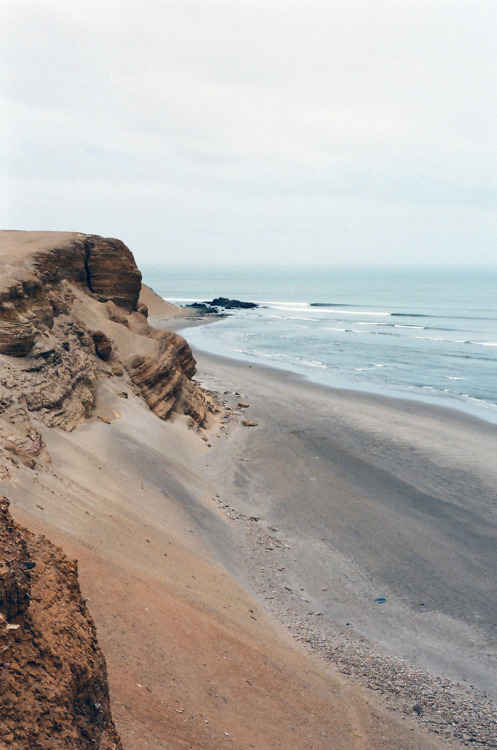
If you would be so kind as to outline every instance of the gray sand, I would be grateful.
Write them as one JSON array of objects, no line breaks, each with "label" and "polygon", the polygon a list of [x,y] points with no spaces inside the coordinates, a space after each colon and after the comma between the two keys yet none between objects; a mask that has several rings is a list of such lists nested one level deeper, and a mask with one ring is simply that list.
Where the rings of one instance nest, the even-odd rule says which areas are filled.
[{"label": "gray sand", "polygon": [[[252,530],[253,544],[243,547],[254,585],[265,591],[268,602],[284,618],[307,616],[323,632],[330,626],[367,638],[385,652],[438,675],[497,696],[497,584],[497,427],[453,411],[418,403],[329,389],[309,383],[291,374],[195,352],[199,365],[198,379],[204,386],[220,392],[234,409],[224,428],[230,439],[219,438],[205,457],[205,470],[218,479],[219,503]],[[257,423],[256,427],[238,427],[242,415]],[[251,404],[241,415],[236,402],[241,398]]]}]

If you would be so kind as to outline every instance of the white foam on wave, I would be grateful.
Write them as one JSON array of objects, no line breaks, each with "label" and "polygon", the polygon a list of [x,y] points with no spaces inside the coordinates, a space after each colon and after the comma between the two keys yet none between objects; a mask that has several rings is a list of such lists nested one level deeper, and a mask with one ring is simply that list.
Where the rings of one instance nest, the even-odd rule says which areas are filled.
[{"label": "white foam on wave", "polygon": [[298,357],[294,358],[301,364],[309,367],[323,369],[327,369],[327,366],[321,362],[317,360],[307,360],[303,358]]},{"label": "white foam on wave", "polygon": [[364,316],[369,316],[390,317],[391,314],[387,312],[367,311],[356,311],[336,309],[325,310],[326,312],[336,314],[336,313],[345,315]]},{"label": "white foam on wave", "polygon": [[297,316],[285,316],[285,319],[290,320],[301,321],[314,322],[318,322],[318,319],[314,318],[310,318]]},{"label": "white foam on wave", "polygon": [[418,336],[414,336],[415,339],[423,340],[438,341],[447,341],[453,343],[463,343],[465,342],[461,342],[446,340],[442,338],[436,337]]},{"label": "white foam on wave", "polygon": [[259,306],[277,310],[287,313],[294,312],[310,312],[311,308],[308,303],[288,302],[264,301],[258,301],[256,302]]},{"label": "white foam on wave", "polygon": [[418,336],[414,338],[423,338],[428,340],[441,341],[449,343],[459,343],[468,345],[479,346],[488,346],[495,347],[497,346],[497,342],[486,342],[466,340],[457,340],[440,338],[420,337]]},{"label": "white foam on wave", "polygon": [[199,298],[186,298],[180,297],[182,298],[163,297],[162,300],[170,302],[174,304],[181,302],[188,303],[198,302]]},{"label": "white foam on wave", "polygon": [[258,305],[264,306],[284,312],[303,312],[312,310],[313,314],[323,313],[329,316],[336,314],[358,316],[372,316],[389,317],[391,314],[387,312],[351,310],[345,310],[337,308],[330,308],[314,306],[307,303],[271,301],[257,301]]}]

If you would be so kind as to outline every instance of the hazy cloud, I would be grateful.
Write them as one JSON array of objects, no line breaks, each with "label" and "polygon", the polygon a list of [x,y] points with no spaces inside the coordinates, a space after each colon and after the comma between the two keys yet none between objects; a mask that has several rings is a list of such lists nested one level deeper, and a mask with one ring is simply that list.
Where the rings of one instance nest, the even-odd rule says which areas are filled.
[{"label": "hazy cloud", "polygon": [[297,260],[369,262],[418,261],[497,262],[497,98],[492,74],[497,68],[497,3],[474,0],[265,0],[147,0],[143,2],[80,0],[3,0],[3,128],[5,192],[3,225],[10,228],[71,229],[121,237],[142,260]]}]

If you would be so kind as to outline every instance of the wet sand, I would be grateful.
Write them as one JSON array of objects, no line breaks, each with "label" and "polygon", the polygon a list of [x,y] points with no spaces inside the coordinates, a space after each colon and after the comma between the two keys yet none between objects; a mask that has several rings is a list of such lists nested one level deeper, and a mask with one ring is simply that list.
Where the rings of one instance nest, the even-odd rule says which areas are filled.
[{"label": "wet sand", "polygon": [[[422,675],[462,684],[463,692],[455,699],[465,710],[467,700],[497,698],[497,502],[497,427],[458,412],[419,403],[324,388],[289,373],[196,352],[199,382],[223,394],[231,413],[223,430],[230,437],[218,439],[205,459],[205,473],[221,478],[218,503],[238,526],[243,527],[247,543],[240,547],[253,586],[287,627],[331,658],[330,649],[337,648],[334,661],[342,666],[358,652],[371,658],[392,657],[392,664],[413,666]],[[257,423],[256,427],[240,427],[242,417]],[[365,660],[361,657],[352,672],[360,672]],[[250,404],[250,408],[237,408],[239,400]],[[496,724],[489,732],[497,742]],[[377,689],[389,691],[388,680]]]}]

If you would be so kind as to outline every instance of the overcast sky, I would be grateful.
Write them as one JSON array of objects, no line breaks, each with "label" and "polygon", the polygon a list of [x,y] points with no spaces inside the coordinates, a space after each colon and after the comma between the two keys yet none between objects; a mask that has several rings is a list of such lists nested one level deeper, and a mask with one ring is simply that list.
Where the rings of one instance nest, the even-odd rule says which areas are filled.
[{"label": "overcast sky", "polygon": [[497,1],[461,0],[123,0],[2,0],[3,228],[79,231],[117,237],[130,246],[138,261],[189,262],[444,263],[497,264]]}]

